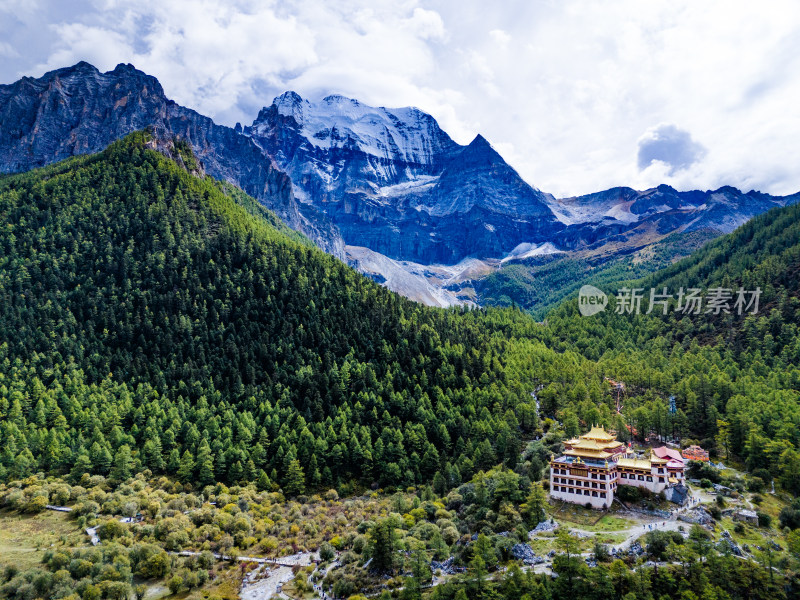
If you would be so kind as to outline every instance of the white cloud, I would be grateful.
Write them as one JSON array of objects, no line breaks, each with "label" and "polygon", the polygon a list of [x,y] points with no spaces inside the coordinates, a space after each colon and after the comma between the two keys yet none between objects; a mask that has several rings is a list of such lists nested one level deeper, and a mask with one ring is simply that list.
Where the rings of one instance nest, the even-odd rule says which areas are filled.
[{"label": "white cloud", "polygon": [[[800,163],[800,121],[795,105],[800,93],[800,5],[792,0],[775,0],[769,8],[737,0],[652,0],[535,2],[516,0],[493,4],[471,0],[280,0],[270,1],[108,0],[85,4],[40,0],[14,15],[14,37],[7,37],[9,19],[0,28],[5,44],[19,54],[11,57],[5,45],[0,51],[0,75],[9,81],[22,73],[35,75],[85,59],[106,70],[126,61],[158,77],[171,98],[227,123],[252,121],[258,109],[287,88],[315,99],[335,91],[378,105],[415,105],[432,113],[455,139],[466,144],[480,131],[531,183],[558,196],[584,193],[619,185],[644,187],[664,182],[680,188],[708,188],[729,184],[783,194],[800,190],[800,175],[793,166]],[[638,168],[640,136],[660,123],[676,123],[708,150],[679,169],[652,162],[648,168]],[[14,1],[0,0],[0,13],[24,6]]]},{"label": "white cloud", "polygon": [[9,44],[5,42],[0,42],[0,57],[15,58],[19,57],[19,53]]},{"label": "white cloud", "polygon": [[427,39],[442,40],[445,36],[445,31],[444,24],[440,16],[437,12],[417,7],[413,11],[412,16],[408,23],[421,39]]},{"label": "white cloud", "polygon": [[664,123],[649,129],[638,139],[638,157],[637,162],[640,170],[644,170],[655,162],[660,162],[668,166],[668,174],[673,175],[678,172],[688,169],[702,159],[706,152],[705,148],[693,139],[690,132],[680,129],[676,125]]}]

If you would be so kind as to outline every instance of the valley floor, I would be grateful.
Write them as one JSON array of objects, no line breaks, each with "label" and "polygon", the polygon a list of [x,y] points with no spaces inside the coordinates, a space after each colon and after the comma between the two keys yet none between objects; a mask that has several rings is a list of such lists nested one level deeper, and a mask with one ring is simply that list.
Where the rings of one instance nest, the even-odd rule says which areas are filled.
[{"label": "valley floor", "polygon": [[[111,517],[123,530],[121,534],[109,534],[109,517],[101,513],[96,517],[77,516],[85,507],[82,497],[70,506],[51,505],[37,514],[26,514],[6,508],[0,511],[0,565],[22,571],[39,568],[55,554],[92,551],[92,535],[101,535],[95,548],[104,554],[134,547],[142,533],[164,526],[174,529],[175,522],[183,522],[190,530],[189,519],[197,521],[202,510],[218,519],[225,513],[253,518],[268,506],[271,518],[283,515],[286,529],[297,532],[312,523],[331,532],[327,539],[344,546],[341,552],[329,545],[324,561],[316,549],[285,554],[297,546],[297,540],[256,545],[246,552],[233,549],[208,552],[208,542],[194,549],[177,549],[167,540],[151,540],[166,549],[174,565],[185,560],[184,579],[200,560],[208,560],[208,581],[187,589],[175,584],[171,575],[145,582],[145,598],[153,599],[171,596],[170,585],[185,598],[241,598],[245,600],[266,600],[270,598],[335,598],[332,583],[359,571],[369,595],[401,592],[407,584],[401,579],[381,580],[368,573],[344,540],[357,538],[361,523],[371,515],[386,514],[399,503],[412,501],[414,497],[372,495],[367,497],[346,499],[310,499],[302,506],[277,496],[254,503],[226,503],[223,511],[208,505],[180,511],[166,511],[153,518]],[[530,533],[527,545],[537,558],[536,564],[525,564],[517,559],[501,560],[488,579],[500,581],[514,564],[534,573],[553,575],[554,559],[561,554],[559,531],[567,531],[574,542],[573,554],[594,568],[596,544],[603,545],[612,558],[624,558],[631,567],[654,564],[647,554],[648,534],[655,532],[675,532],[688,539],[692,526],[687,520],[705,510],[724,504],[725,515],[705,527],[713,544],[729,539],[741,549],[740,559],[763,563],[763,548],[786,548],[786,534],[775,527],[735,526],[730,513],[743,508],[754,508],[754,499],[775,524],[785,501],[772,494],[742,494],[735,498],[725,498],[719,505],[715,495],[694,484],[688,505],[671,509],[668,517],[618,507],[602,512],[559,502],[546,504],[546,518],[555,525],[548,531]],[[463,580],[461,573],[434,568],[433,587]],[[170,502],[174,507],[184,506],[189,497],[179,493]],[[417,532],[412,528],[406,538],[411,545]],[[729,478],[742,475],[727,468]],[[149,491],[140,480],[140,493]],[[271,548],[269,555],[262,552],[265,547]],[[337,518],[349,514],[351,519]],[[457,515],[450,516],[459,524]]]}]

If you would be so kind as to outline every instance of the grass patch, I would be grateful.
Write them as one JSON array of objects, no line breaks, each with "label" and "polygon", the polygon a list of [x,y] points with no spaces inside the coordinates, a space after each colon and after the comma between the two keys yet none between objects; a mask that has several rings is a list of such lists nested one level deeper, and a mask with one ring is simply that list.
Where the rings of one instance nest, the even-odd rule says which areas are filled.
[{"label": "grass patch", "polygon": [[22,570],[32,568],[40,563],[44,551],[50,548],[74,548],[88,545],[88,539],[68,513],[45,511],[36,515],[29,515],[7,510],[0,510],[0,565],[15,565]]},{"label": "grass patch", "polygon": [[740,547],[746,544],[750,547],[751,552],[756,551],[756,546],[767,547],[770,540],[775,541],[786,549],[786,542],[780,530],[776,528],[764,529],[749,524],[745,524],[743,533],[737,533],[734,529],[737,523],[729,517],[724,517],[720,523],[729,532],[733,539]]},{"label": "grass patch", "polygon": [[538,555],[545,555],[550,551],[556,549],[555,538],[538,537],[533,539],[529,540],[529,544],[533,550]]},{"label": "grass patch", "polygon": [[578,526],[583,529],[593,526],[599,520],[609,514],[593,509],[588,509],[583,506],[575,504],[564,503],[560,510],[558,506],[553,507],[551,514],[556,520],[565,521]]},{"label": "grass patch", "polygon": [[239,592],[241,585],[241,574],[238,565],[230,565],[223,563],[218,563],[213,570],[212,580],[203,587],[194,589],[182,596],[171,596],[167,589],[165,598],[184,598],[187,600],[204,600],[212,596],[216,596],[224,600],[238,600],[240,597]]},{"label": "grass patch", "polygon": [[773,519],[773,526],[777,526],[780,512],[786,505],[786,503],[782,501],[775,495],[768,493],[760,493],[762,501],[758,504],[753,503],[756,510],[769,514]]},{"label": "grass patch", "polygon": [[592,525],[585,527],[585,530],[599,532],[609,532],[618,531],[630,528],[638,524],[631,520],[611,515],[605,515],[598,521]]},{"label": "grass patch", "polygon": [[574,528],[595,532],[602,531],[617,531],[629,528],[637,524],[635,522],[615,515],[616,510],[603,512],[577,505],[566,504],[558,513],[556,506],[551,514],[558,521],[566,522]]},{"label": "grass patch", "polygon": [[628,537],[624,534],[611,534],[603,532],[598,532],[593,539],[591,539],[592,545],[594,542],[598,542],[602,544],[613,545],[619,544],[623,542]]}]

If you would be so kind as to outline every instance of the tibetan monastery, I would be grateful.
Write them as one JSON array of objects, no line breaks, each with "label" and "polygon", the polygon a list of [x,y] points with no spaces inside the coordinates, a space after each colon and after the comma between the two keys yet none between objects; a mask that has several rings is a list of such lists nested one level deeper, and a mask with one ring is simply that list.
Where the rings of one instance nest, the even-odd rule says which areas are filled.
[{"label": "tibetan monastery", "polygon": [[656,494],[670,486],[684,482],[683,464],[667,456],[663,458],[653,453],[646,459],[634,457],[625,445],[618,441],[601,427],[593,426],[589,432],[577,438],[566,441],[563,455],[550,461],[550,495],[554,498],[577,504],[588,504],[595,508],[607,508],[612,504],[617,485],[628,485],[645,488]]}]

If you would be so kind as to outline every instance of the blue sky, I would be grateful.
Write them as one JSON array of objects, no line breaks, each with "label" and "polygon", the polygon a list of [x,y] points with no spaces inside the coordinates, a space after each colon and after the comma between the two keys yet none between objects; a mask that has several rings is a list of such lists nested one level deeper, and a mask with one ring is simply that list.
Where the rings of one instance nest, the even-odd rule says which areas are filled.
[{"label": "blue sky", "polygon": [[479,132],[533,185],[559,196],[586,193],[624,184],[641,189],[665,182],[683,190],[728,185],[780,194],[800,191],[800,109],[800,2],[776,0],[759,4],[751,1],[642,0],[458,1],[309,0],[280,2],[187,0],[94,1],[0,0],[0,83],[86,60],[106,71],[125,61],[159,78],[169,97],[227,124],[252,122],[260,108],[289,88],[313,100],[337,92],[373,105],[396,106],[414,105],[434,115],[455,140],[466,144]]}]

